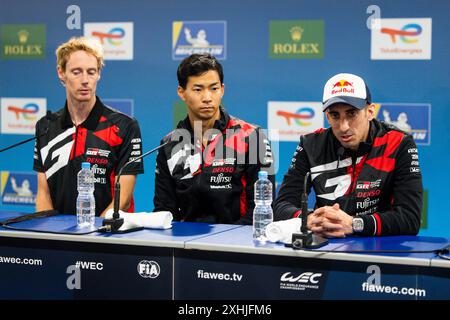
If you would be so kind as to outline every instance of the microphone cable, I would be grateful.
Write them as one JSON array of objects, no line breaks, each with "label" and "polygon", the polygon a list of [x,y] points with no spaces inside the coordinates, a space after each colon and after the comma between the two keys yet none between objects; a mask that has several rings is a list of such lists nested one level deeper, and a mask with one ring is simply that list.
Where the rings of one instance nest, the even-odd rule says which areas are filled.
[{"label": "microphone cable", "polygon": [[439,250],[439,252],[437,252],[438,255],[441,259],[448,260],[450,261],[450,246],[446,246],[448,247]]},{"label": "microphone cable", "polygon": [[39,135],[36,135],[32,137],[14,144],[10,146],[0,149],[0,153],[1,153],[8,150],[37,139],[47,134],[50,128],[50,122],[55,120],[57,117],[57,115],[48,110],[46,116],[44,117],[47,121],[47,126],[44,132]]},{"label": "microphone cable", "polygon": [[41,211],[31,214],[24,215],[14,218],[8,219],[4,221],[0,222],[0,227],[11,230],[18,231],[22,231],[40,233],[54,234],[71,235],[86,235],[98,232],[103,232],[107,231],[108,227],[107,226],[103,226],[94,230],[83,232],[72,232],[50,231],[40,230],[14,227],[9,224],[14,223],[30,220],[37,218],[41,218],[54,216],[60,213],[56,210],[44,210],[46,211]]},{"label": "microphone cable", "polygon": [[9,225],[1,225],[3,228],[12,230],[17,231],[22,231],[40,233],[51,234],[72,235],[86,235],[94,233],[99,232],[99,233],[107,231],[107,227],[103,226],[97,229],[86,232],[82,232],[76,233],[77,232],[72,233],[68,232],[48,231],[43,230],[31,229],[13,227]]}]

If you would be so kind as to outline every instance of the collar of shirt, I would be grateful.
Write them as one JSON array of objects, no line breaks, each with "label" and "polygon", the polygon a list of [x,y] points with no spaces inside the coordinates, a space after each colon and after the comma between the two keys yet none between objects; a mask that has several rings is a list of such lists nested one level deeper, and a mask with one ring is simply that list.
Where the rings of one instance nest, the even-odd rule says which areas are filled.
[{"label": "collar of shirt", "polygon": [[[220,119],[216,120],[213,127],[215,129],[217,129],[222,132],[226,129],[230,119],[230,117],[223,107],[221,105],[220,108]],[[193,128],[191,126],[188,115],[184,120],[180,121],[177,126],[178,129],[186,129],[190,131],[191,132],[193,132]]]},{"label": "collar of shirt", "polygon": [[[103,103],[101,101],[97,95],[95,104],[88,117],[84,122],[79,125],[92,131],[96,128],[100,118],[103,113],[104,107]],[[68,128],[74,126],[68,108],[67,101],[66,101],[62,116],[62,128]]]},{"label": "collar of shirt", "polygon": [[[374,140],[379,129],[378,128],[378,120],[374,119],[370,122],[369,133],[366,141],[360,143],[357,150],[355,151],[349,150],[351,149],[344,148],[344,157],[347,156],[357,157],[362,156],[369,152],[371,150]],[[331,128],[329,128],[331,134],[332,134],[335,150],[337,150],[342,147],[342,146],[339,141],[334,135],[331,130]]]}]

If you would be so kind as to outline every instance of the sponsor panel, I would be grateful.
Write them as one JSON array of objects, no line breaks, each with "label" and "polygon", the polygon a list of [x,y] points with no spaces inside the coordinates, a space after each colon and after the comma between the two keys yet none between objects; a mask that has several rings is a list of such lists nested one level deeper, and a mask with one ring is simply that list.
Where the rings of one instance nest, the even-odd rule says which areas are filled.
[{"label": "sponsor panel", "polygon": [[[322,104],[319,102],[294,102],[268,101],[268,119],[269,139],[272,140],[279,139],[279,141],[293,141],[298,142],[300,135],[312,132],[324,126],[324,115],[322,111]],[[277,131],[277,135],[273,134]]]},{"label": "sponsor panel", "polygon": [[113,22],[109,23],[84,23],[84,36],[98,39],[102,45],[104,50],[104,60],[133,60],[134,41],[133,28],[134,26],[132,22]]},{"label": "sponsor panel", "polygon": [[320,299],[324,292],[329,271],[328,269],[329,261],[305,260],[300,261],[296,258],[283,258],[277,257],[278,261],[277,265],[273,265],[273,256],[267,255],[245,255],[221,252],[195,252],[180,251],[176,252],[175,267],[175,299]]},{"label": "sponsor panel", "polygon": [[412,135],[417,145],[430,145],[431,141],[431,104],[419,104],[397,103],[382,103],[377,105],[377,118],[395,126],[404,131]]},{"label": "sponsor panel", "polygon": [[1,98],[1,133],[5,134],[27,134],[34,135],[35,131],[35,126],[38,120],[46,114],[46,98]]},{"label": "sponsor panel", "polygon": [[275,20],[270,22],[269,29],[269,57],[272,59],[322,59],[324,56],[324,20]]},{"label": "sponsor panel", "polygon": [[36,201],[37,191],[37,178],[36,174],[32,172],[28,173],[1,171],[1,200],[3,205],[25,205],[34,206]]},{"label": "sponsor panel", "polygon": [[397,265],[379,264],[374,264],[335,260],[332,264],[331,271],[328,278],[323,299],[362,299],[379,300],[416,300],[417,298],[426,296],[426,291],[417,286],[417,266],[410,266],[402,265],[400,269]]},{"label": "sponsor panel", "polygon": [[388,19],[379,19],[380,28],[371,28],[371,60],[431,60],[432,30],[432,18],[402,18],[394,19],[390,18]]},{"label": "sponsor panel", "polygon": [[1,57],[4,59],[45,59],[46,41],[46,26],[43,24],[26,24],[22,25],[1,25]]},{"label": "sponsor panel", "polygon": [[172,27],[172,35],[173,39],[172,48],[172,58],[175,60],[181,60],[190,55],[195,53],[199,54],[208,53],[220,60],[226,59],[226,30],[227,26],[226,21],[174,21]]}]

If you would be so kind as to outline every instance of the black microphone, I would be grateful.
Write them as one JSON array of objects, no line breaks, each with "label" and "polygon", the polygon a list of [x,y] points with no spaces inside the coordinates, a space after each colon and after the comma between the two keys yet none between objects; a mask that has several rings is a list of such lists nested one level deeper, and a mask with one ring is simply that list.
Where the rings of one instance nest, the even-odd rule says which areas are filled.
[{"label": "black microphone", "polygon": [[55,120],[59,117],[57,115],[48,110],[45,117],[47,120],[47,126],[44,132],[37,136],[36,135],[33,137],[14,144],[2,149],[0,149],[0,153],[16,147],[26,143],[40,138],[48,133],[50,126],[50,122]]},{"label": "black microphone", "polygon": [[123,169],[124,169],[129,165],[134,162],[147,156],[158,150],[168,144],[172,140],[168,139],[168,141],[143,154],[142,155],[131,160],[124,164],[117,175],[117,179],[114,186],[114,195],[113,210],[113,214],[112,218],[103,220],[102,225],[108,227],[101,231],[115,233],[126,233],[141,230],[144,228],[142,227],[134,227],[127,229],[119,230],[124,223],[124,219],[120,217],[119,211],[120,199],[120,177],[122,173]]},{"label": "black microphone", "polygon": [[[300,233],[292,233],[292,245],[293,249],[310,248],[319,248],[327,244],[328,244],[328,240],[314,234],[308,230],[307,225],[307,218],[309,214],[308,209],[308,193],[307,188],[308,184],[308,180],[310,177],[311,173],[309,170],[305,175],[303,184],[304,188],[301,198],[301,217],[302,221]],[[328,172],[333,172],[339,169],[339,164],[342,157],[345,151],[344,147],[339,147],[337,151],[338,158],[337,165],[335,169],[328,170],[318,171],[313,172],[313,174],[318,174]]]}]

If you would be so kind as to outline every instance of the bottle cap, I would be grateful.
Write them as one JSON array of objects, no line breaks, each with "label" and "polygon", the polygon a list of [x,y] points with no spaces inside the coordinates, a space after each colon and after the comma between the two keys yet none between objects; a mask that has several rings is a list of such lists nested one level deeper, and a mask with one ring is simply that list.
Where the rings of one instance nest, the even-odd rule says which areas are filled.
[{"label": "bottle cap", "polygon": [[90,169],[90,163],[88,162],[82,162],[82,169]]},{"label": "bottle cap", "polygon": [[258,178],[261,179],[267,179],[268,175],[267,171],[259,171],[258,174]]}]

